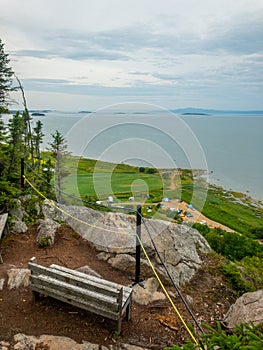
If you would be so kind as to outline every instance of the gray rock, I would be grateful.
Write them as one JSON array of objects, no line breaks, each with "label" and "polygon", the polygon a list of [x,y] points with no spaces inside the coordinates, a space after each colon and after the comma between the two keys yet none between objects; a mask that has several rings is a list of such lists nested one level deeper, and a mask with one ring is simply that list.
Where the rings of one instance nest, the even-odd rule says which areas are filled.
[{"label": "gray rock", "polygon": [[[116,346],[116,350],[118,349],[123,350],[147,350],[147,348],[142,348],[138,346],[134,345],[126,344],[123,343],[119,345],[121,346],[117,348]],[[114,347],[113,349],[115,349]]]},{"label": "gray rock", "polygon": [[62,336],[42,335],[39,337],[31,336],[23,334],[17,334],[13,337],[16,344],[14,346],[14,350],[34,350],[38,344],[40,347],[40,343],[43,347],[44,345],[50,350],[59,350],[57,349],[64,350],[108,350],[108,348],[97,344],[93,344],[85,341],[83,344],[79,344],[70,338]]},{"label": "gray rock", "polygon": [[53,201],[49,200],[44,200],[43,204],[42,205],[42,212],[44,216],[45,219],[49,219],[56,220],[60,222],[64,222],[65,220],[65,215],[54,206],[58,206],[58,204]]},{"label": "gray rock", "polygon": [[0,350],[9,350],[10,345],[11,344],[5,341],[0,341]]},{"label": "gray rock", "polygon": [[9,214],[19,220],[22,221],[24,217],[25,213],[25,211],[22,205],[21,200],[17,199],[13,199],[13,203],[14,207],[9,210]]},{"label": "gray rock", "polygon": [[44,345],[50,350],[102,350],[147,350],[147,349],[132,345],[121,343],[114,345],[110,345],[110,348],[102,345],[96,344],[89,343],[91,342],[83,341],[81,345],[70,338],[62,336],[42,335],[38,337],[21,334],[15,334],[14,339],[15,344],[14,346],[14,350],[34,350],[38,344],[39,348]]},{"label": "gray rock", "polygon": [[103,261],[107,261],[111,258],[111,254],[103,252],[102,252],[98,254],[97,255],[98,260]]},{"label": "gray rock", "polygon": [[23,233],[27,232],[28,228],[26,224],[22,221],[19,219],[14,219],[11,221],[12,227],[12,231],[18,233]]},{"label": "gray rock", "polygon": [[119,254],[114,257],[109,259],[108,262],[113,268],[118,269],[122,271],[130,274],[134,274],[135,268],[135,258],[128,254]]},{"label": "gray rock", "polygon": [[39,221],[40,223],[38,227],[38,233],[36,241],[37,244],[41,246],[52,246],[54,243],[55,239],[55,235],[56,231],[60,225],[60,224],[53,220],[48,218],[44,220],[40,219]]},{"label": "gray rock", "polygon": [[102,278],[102,276],[94,270],[92,269],[87,265],[80,267],[77,269],[77,271],[82,272],[86,274],[101,278]]},{"label": "gray rock", "polygon": [[231,305],[231,306],[226,315],[223,321],[226,326],[231,329],[234,329],[236,324],[245,323],[249,323],[251,320],[255,324],[263,323],[263,290],[257,290],[259,291],[246,293],[236,300],[235,304]]},{"label": "gray rock", "polygon": [[159,284],[156,278],[152,277],[143,282],[143,284],[145,288],[143,288],[139,285],[138,284],[134,286],[133,291],[133,300],[139,304],[143,305],[147,305],[153,302],[165,300],[167,298],[166,297],[163,293],[159,292],[158,293]]},{"label": "gray rock", "polygon": [[[90,208],[71,206],[58,205],[64,213],[67,212],[69,216],[64,215],[65,222],[77,232],[85,239],[92,243],[99,252],[108,253],[113,257],[108,260],[112,266],[128,273],[133,273],[134,269],[134,259],[136,247],[136,220],[135,216],[118,213],[108,213],[96,211]],[[148,234],[150,232],[161,255],[169,271],[175,282],[179,285],[183,284],[191,279],[202,263],[199,252],[204,253],[210,252],[211,249],[206,240],[200,235],[198,231],[187,226],[175,224],[160,220],[146,220],[147,228],[143,225],[141,234],[143,245],[153,264],[165,283],[170,283],[167,275],[153,247]],[[142,259],[142,265],[141,270],[145,277],[149,277],[154,276],[147,261]],[[57,209],[53,208],[47,210],[48,206],[46,203],[45,214],[55,217],[59,214]]]},{"label": "gray rock", "polygon": [[2,291],[4,286],[5,279],[1,278],[3,279],[0,279],[0,291]]},{"label": "gray rock", "polygon": [[27,287],[29,284],[30,269],[17,269],[13,268],[7,271],[8,278],[8,282],[7,284],[9,289],[16,289],[22,287]]}]

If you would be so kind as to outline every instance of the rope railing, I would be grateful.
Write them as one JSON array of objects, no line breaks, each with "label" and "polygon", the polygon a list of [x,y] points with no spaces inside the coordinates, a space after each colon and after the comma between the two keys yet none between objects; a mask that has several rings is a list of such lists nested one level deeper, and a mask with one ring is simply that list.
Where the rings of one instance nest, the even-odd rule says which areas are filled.
[{"label": "rope railing", "polygon": [[[168,269],[162,257],[157,248],[145,219],[140,213],[139,215],[141,216],[142,222],[149,237],[154,249],[175,289],[186,308],[199,330],[204,334],[204,331],[196,318],[182,294],[179,288],[175,282]],[[23,174],[24,179],[35,192],[41,197],[48,201],[49,204],[61,212],[65,215],[77,221],[90,227],[108,232],[119,234],[131,235],[131,233],[109,229],[104,227],[100,227],[92,224],[88,222],[75,217],[61,208],[53,201],[49,199],[34,186],[30,180]],[[141,246],[143,252],[152,270],[165,294],[179,318],[194,342],[197,346],[199,344],[193,334],[185,322],[182,317],[171,298],[167,290],[164,286],[146,251],[144,245],[139,237],[139,242]],[[63,191],[55,186],[51,184],[38,174],[30,165],[25,162],[25,164],[29,170],[35,174],[40,179],[56,190],[73,199],[91,205],[95,205],[98,207],[108,208],[100,204],[97,204],[93,202],[78,198]],[[137,209],[136,210],[130,207],[125,209],[125,207],[121,209],[130,213],[138,214]],[[151,223],[150,224],[152,229],[155,229]],[[138,235],[134,234],[137,238],[138,240]],[[111,209],[117,209],[112,207]]]}]

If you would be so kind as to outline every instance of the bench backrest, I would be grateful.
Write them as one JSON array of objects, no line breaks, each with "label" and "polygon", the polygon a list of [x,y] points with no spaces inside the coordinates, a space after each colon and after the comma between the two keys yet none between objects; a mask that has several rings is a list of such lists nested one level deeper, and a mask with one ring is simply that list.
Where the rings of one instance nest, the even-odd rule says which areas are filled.
[{"label": "bench backrest", "polygon": [[48,295],[53,296],[56,294],[63,296],[61,300],[64,300],[67,294],[77,298],[79,303],[83,298],[83,304],[87,303],[93,308],[101,308],[106,316],[108,312],[116,314],[116,315],[121,314],[123,295],[123,286],[103,279],[53,264],[49,267],[45,267],[36,263],[32,258],[28,265],[31,272],[30,280],[32,289],[36,289],[38,291],[49,291]]}]

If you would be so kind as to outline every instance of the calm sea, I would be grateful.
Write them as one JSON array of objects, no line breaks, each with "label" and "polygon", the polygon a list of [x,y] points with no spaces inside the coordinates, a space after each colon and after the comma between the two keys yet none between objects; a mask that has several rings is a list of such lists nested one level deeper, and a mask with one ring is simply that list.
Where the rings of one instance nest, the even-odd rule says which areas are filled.
[{"label": "calm sea", "polygon": [[186,115],[178,115],[162,111],[154,112],[135,113],[110,111],[103,111],[89,114],[57,112],[48,112],[45,116],[32,118],[39,119],[43,122],[45,135],[44,148],[50,142],[52,133],[57,129],[64,135],[68,143],[69,150],[78,155],[91,158],[120,163],[128,163],[141,166],[149,166],[161,168],[201,168],[207,170],[209,181],[225,188],[246,193],[257,199],[263,199],[263,115],[246,114]]}]

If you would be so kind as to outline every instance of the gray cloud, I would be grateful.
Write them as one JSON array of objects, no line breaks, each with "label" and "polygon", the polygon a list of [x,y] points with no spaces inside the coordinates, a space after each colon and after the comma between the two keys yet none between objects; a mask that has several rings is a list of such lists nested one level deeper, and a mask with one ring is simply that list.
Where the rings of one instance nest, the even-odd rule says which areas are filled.
[{"label": "gray cloud", "polygon": [[216,28],[212,32],[211,37],[204,41],[203,45],[203,49],[209,51],[214,51],[216,52],[223,51],[227,52],[231,54],[251,54],[259,52],[263,52],[263,14],[252,15],[248,14],[244,19],[244,17],[236,19],[237,20],[233,19],[233,23],[226,23],[218,24]]}]

